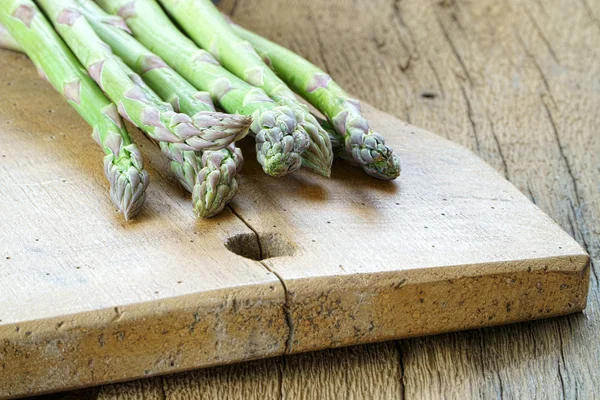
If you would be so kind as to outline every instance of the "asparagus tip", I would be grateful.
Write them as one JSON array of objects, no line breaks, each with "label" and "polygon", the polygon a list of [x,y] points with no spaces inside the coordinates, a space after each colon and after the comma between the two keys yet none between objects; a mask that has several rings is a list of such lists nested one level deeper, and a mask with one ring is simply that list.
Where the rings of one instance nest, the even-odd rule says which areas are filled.
[{"label": "asparagus tip", "polygon": [[[126,166],[120,165],[119,161],[122,163],[125,159],[117,160],[111,155],[105,156],[105,169],[106,175],[110,183],[110,198],[115,205],[123,215],[126,221],[130,220],[139,213],[146,198],[146,189],[149,183],[149,176],[146,170],[137,167],[131,164]],[[125,162],[130,161],[127,158]]]},{"label": "asparagus tip", "polygon": [[303,166],[308,169],[318,174],[327,178],[331,178],[331,164],[327,165],[325,165],[322,163],[315,162],[309,161],[305,158],[303,160]]},{"label": "asparagus tip", "polygon": [[327,178],[330,178],[331,176],[331,168],[327,169],[315,170],[317,173]]},{"label": "asparagus tip", "polygon": [[200,111],[191,118],[197,130],[196,134],[196,138],[190,137],[186,144],[191,145],[195,151],[216,150],[223,148],[234,142],[244,138],[249,132],[252,121],[252,117],[247,115],[227,114],[219,112],[209,111]]},{"label": "asparagus tip", "polygon": [[245,137],[249,133],[250,127],[252,123],[252,117],[248,115],[240,115],[234,114],[229,117],[236,123],[232,125],[236,125],[238,130],[238,134],[235,140],[239,140]]},{"label": "asparagus tip", "polygon": [[215,216],[221,212],[229,201],[234,197],[238,189],[238,183],[236,178],[232,178],[228,185],[219,185],[215,188],[211,188],[206,182],[198,183],[194,186],[193,195],[194,211],[199,218],[210,218]]},{"label": "asparagus tip", "polygon": [[302,153],[302,160],[303,166],[322,176],[329,178],[331,175],[331,169],[334,156],[331,140],[328,133],[324,128],[320,126],[316,118],[307,112],[301,125],[305,130],[309,136],[310,144],[307,150]]},{"label": "asparagus tip", "polygon": [[[145,181],[147,183],[141,183],[135,188],[129,181],[123,188],[121,183],[111,184],[111,198],[113,202],[123,214],[125,220],[128,221],[137,215],[140,211],[146,198],[145,186],[147,186],[148,178],[146,173],[138,178]],[[116,178],[119,181],[123,180],[122,175]]]},{"label": "asparagus tip", "polygon": [[243,164],[243,157],[240,150],[233,145],[228,146],[230,147],[217,151],[208,151],[203,154],[202,161],[203,167],[197,175],[195,184],[192,193],[192,198],[196,215],[201,218],[209,218],[214,216],[221,212],[229,201],[234,197],[238,190],[239,184],[236,176]]},{"label": "asparagus tip", "polygon": [[208,111],[202,111],[197,113],[195,117],[202,116],[213,118],[219,121],[215,126],[214,129],[220,130],[228,133],[233,139],[233,141],[237,141],[245,137],[249,132],[252,121],[252,117],[248,115],[230,114]]},{"label": "asparagus tip", "polygon": [[392,153],[388,157],[381,161],[372,163],[367,165],[363,166],[364,171],[369,175],[379,179],[386,180],[394,180],[400,175],[401,171],[400,160],[396,155]]},{"label": "asparagus tip", "polygon": [[275,155],[264,159],[263,168],[264,172],[269,175],[275,177],[281,177],[286,175],[291,172],[298,170],[302,164],[301,159],[299,154],[295,153],[291,153],[283,154],[280,153]]}]

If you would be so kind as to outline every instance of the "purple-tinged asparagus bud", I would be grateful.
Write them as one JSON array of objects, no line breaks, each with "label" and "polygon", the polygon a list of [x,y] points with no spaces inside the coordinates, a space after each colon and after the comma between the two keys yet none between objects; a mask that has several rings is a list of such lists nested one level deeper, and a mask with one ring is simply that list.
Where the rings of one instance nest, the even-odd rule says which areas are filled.
[{"label": "purple-tinged asparagus bud", "polygon": [[129,34],[133,34],[132,33],[130,29],[122,17],[114,16],[109,16],[104,19],[104,22],[119,29],[120,29]]},{"label": "purple-tinged asparagus bud", "polygon": [[203,153],[202,158],[202,167],[197,176],[197,180],[193,190],[193,194],[194,210],[199,217],[208,218],[218,214],[225,206],[236,194],[239,186],[237,175],[243,164],[243,157],[241,151],[232,144],[226,148],[216,151],[208,151]]},{"label": "purple-tinged asparagus bud", "polygon": [[[59,38],[46,19],[31,0],[7,1],[8,7],[16,7],[11,15],[22,24],[12,19],[6,20],[15,36],[19,37],[24,46],[12,47],[17,50],[25,52],[31,59],[38,69],[40,76],[49,81],[77,112],[92,125],[92,138],[104,150],[104,172],[110,183],[110,196],[112,201],[124,215],[125,219],[129,219],[139,212],[145,199],[145,191],[149,181],[148,173],[144,170],[141,155],[136,145],[131,143],[131,139],[118,114],[117,107],[110,102],[83,71],[82,66]],[[82,16],[78,11],[68,8],[60,8],[61,4],[57,3],[56,15],[53,20],[57,26],[75,26]],[[99,80],[101,78],[103,63],[94,65],[90,69]],[[0,33],[5,31],[0,26]]]},{"label": "purple-tinged asparagus bud", "polygon": [[278,97],[274,96],[279,102],[291,108],[294,112],[295,117],[299,126],[303,128],[309,137],[309,146],[302,154],[302,165],[323,176],[329,177],[331,173],[331,168],[333,160],[333,153],[330,140],[328,134],[320,125],[316,118],[310,112],[308,107],[292,98],[287,97],[284,93],[284,97]]},{"label": "purple-tinged asparagus bud", "polygon": [[217,150],[221,149],[236,141],[241,139],[247,135],[252,121],[250,116],[207,111],[202,111],[190,117],[184,114],[174,114],[171,119],[168,127],[168,132],[174,132],[182,142],[179,143],[171,138],[164,137],[165,141],[171,142],[177,144],[181,149],[198,151]]},{"label": "purple-tinged asparagus bud", "polygon": [[204,50],[199,50],[193,58],[193,62],[196,63],[206,63],[214,65],[220,65],[219,63],[211,54]]},{"label": "purple-tinged asparagus bud", "polygon": [[296,117],[291,107],[280,105],[264,112],[256,111],[253,115],[251,130],[256,134],[256,144],[257,158],[266,173],[277,178],[300,168],[302,164],[301,154],[310,146],[308,135],[302,126],[298,125]]},{"label": "purple-tinged asparagus bud", "polygon": [[234,89],[229,79],[225,78],[220,78],[214,82],[212,86],[211,93],[216,99],[218,102],[230,91]]},{"label": "purple-tinged asparagus bud", "polygon": [[254,86],[261,87],[264,83],[264,76],[263,78],[264,70],[262,66],[260,67],[250,68],[246,70],[246,76],[245,80]]},{"label": "purple-tinged asparagus bud", "polygon": [[[234,148],[233,143],[247,134],[251,121],[251,116],[227,114],[211,111],[201,111],[191,117],[186,116],[172,119],[178,124],[175,129],[183,135],[184,130],[190,129],[190,122],[193,122],[194,126],[204,130],[203,137],[205,141],[204,155],[211,152],[216,153],[226,147]],[[171,168],[184,188],[192,194],[197,177],[203,167],[204,163],[201,159],[201,151],[193,151],[191,147],[184,146],[180,143],[169,143],[162,140],[159,144],[162,152],[171,160]],[[194,148],[202,147],[201,139],[196,136],[193,140]]]},{"label": "purple-tinged asparagus bud", "polygon": [[[345,152],[352,157],[353,161],[364,169],[366,173],[374,177],[385,180],[391,180],[396,178],[400,175],[401,169],[399,159],[393,152],[392,148],[386,145],[383,137],[378,133],[370,129],[367,120],[360,114],[360,103],[353,99],[347,99],[345,109],[332,119],[333,125],[338,133],[344,132],[344,142]],[[344,154],[335,152],[345,158]]]},{"label": "purple-tinged asparagus bud", "polygon": [[80,95],[81,84],[80,80],[76,80],[69,82],[65,83],[63,87],[63,94],[66,99],[78,104],[80,103],[81,93]]},{"label": "purple-tinged asparagus bud", "polygon": [[60,24],[64,24],[70,26],[72,26],[78,18],[82,16],[80,12],[76,10],[69,8],[65,8],[60,14],[57,19],[56,22]]},{"label": "purple-tinged asparagus bud", "polygon": [[132,0],[120,8],[119,7],[118,14],[120,16],[126,20],[129,18],[135,17],[137,14],[135,8],[135,1]]},{"label": "purple-tinged asparagus bud", "polygon": [[123,214],[126,220],[128,220],[136,215],[140,210],[145,200],[146,196],[145,190],[149,183],[149,176],[147,172],[143,167],[139,150],[135,144],[129,144],[118,149],[118,153],[109,154],[105,156],[104,160],[105,172],[110,184],[110,197],[113,202]]},{"label": "purple-tinged asparagus bud", "polygon": [[16,8],[12,15],[16,18],[20,20],[29,28],[31,28],[31,23],[33,19],[37,12],[37,10],[31,6],[26,4],[23,4]]},{"label": "purple-tinged asparagus bud", "polygon": [[322,73],[316,73],[313,77],[309,82],[306,88],[307,93],[311,93],[321,88],[327,88],[327,87],[332,80],[330,76],[328,74]]},{"label": "purple-tinged asparagus bud", "polygon": [[195,99],[207,105],[211,110],[215,110],[214,104],[210,95],[208,92],[200,91],[193,95]]}]

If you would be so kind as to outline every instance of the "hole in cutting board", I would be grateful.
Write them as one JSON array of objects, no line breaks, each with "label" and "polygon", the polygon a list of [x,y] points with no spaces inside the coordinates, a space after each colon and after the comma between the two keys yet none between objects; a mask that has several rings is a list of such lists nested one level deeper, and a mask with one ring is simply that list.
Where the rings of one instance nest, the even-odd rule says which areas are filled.
[{"label": "hole in cutting board", "polygon": [[225,247],[230,251],[238,255],[252,260],[259,261],[274,257],[293,256],[296,252],[296,246],[281,234],[275,233],[258,234],[254,233],[244,233],[229,237],[225,243]]}]

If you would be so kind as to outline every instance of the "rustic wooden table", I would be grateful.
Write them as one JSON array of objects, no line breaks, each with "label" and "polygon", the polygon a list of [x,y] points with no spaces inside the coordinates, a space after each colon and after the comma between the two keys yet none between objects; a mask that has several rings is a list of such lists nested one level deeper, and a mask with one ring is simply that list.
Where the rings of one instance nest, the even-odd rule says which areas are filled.
[{"label": "rustic wooden table", "polygon": [[566,0],[371,0],[227,0],[220,5],[241,24],[294,49],[324,68],[352,93],[382,109],[468,147],[501,172],[588,250],[593,260],[587,311],[564,317],[500,327],[303,354],[196,371],[47,396],[53,398],[128,399],[235,399],[490,398],[595,398],[600,396],[600,293],[598,275],[600,249],[600,134],[600,1],[591,0],[572,1]]}]

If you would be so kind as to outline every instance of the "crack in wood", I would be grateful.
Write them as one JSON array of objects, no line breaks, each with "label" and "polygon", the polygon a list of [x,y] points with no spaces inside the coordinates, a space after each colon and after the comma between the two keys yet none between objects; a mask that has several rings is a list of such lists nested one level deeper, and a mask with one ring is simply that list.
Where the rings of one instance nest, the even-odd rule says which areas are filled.
[{"label": "crack in wood", "polygon": [[[558,332],[560,351],[560,358],[557,362],[557,367],[562,393],[563,398],[565,399],[567,398],[566,393],[566,389],[565,380],[563,376],[562,368],[566,365],[565,361],[563,341],[562,334],[559,326],[558,331]],[[562,367],[561,364],[561,359],[562,361]]]},{"label": "crack in wood", "polygon": [[543,94],[540,99],[544,108],[552,128],[552,132],[556,141],[561,159],[564,161],[567,172],[572,182],[575,194],[574,199],[579,207],[580,205],[578,184],[574,174],[570,163],[564,152],[564,147],[561,142],[559,135],[558,129],[555,121],[549,108],[547,104],[544,100]]},{"label": "crack in wood", "polygon": [[481,369],[484,374],[486,374],[486,373],[489,368],[486,368],[485,358],[484,355],[486,347],[485,342],[487,338],[487,334],[484,338],[484,333],[482,329],[478,329],[475,331],[478,337],[479,351],[479,355],[478,360],[481,364]]},{"label": "crack in wood", "polygon": [[[416,43],[411,31],[405,21],[402,15],[400,8],[400,4],[401,0],[397,0],[392,3],[392,6],[394,10],[394,15],[397,19],[399,23],[399,25],[405,28],[413,49],[417,47],[415,44]],[[402,43],[405,44],[403,40],[402,39]],[[400,37],[400,35],[397,36]],[[410,54],[410,49],[409,52]]]},{"label": "crack in wood", "polygon": [[460,55],[446,28],[439,17],[436,15],[436,19],[444,37],[448,43],[451,50],[461,67],[464,73],[466,78],[470,85],[473,85],[473,81],[461,55]]},{"label": "crack in wood", "polygon": [[278,379],[279,399],[282,400],[285,398],[284,389],[284,379],[285,373],[287,369],[287,359],[284,354],[281,358],[281,363],[280,361],[278,370],[279,372]]},{"label": "crack in wood", "polygon": [[394,342],[395,344],[396,351],[398,355],[399,377],[398,375],[400,393],[399,400],[406,400],[406,383],[404,377],[405,366],[404,365],[404,357],[402,349],[401,342],[397,340]]},{"label": "crack in wood", "polygon": [[[581,244],[586,252],[591,255],[592,254],[590,245],[588,243],[586,238],[586,234],[589,233],[586,226],[582,228],[579,227],[579,221],[581,217],[575,208],[573,203],[569,198],[569,203],[571,211],[574,216],[577,223],[577,231],[575,230],[573,222],[570,219],[570,213],[569,215],[569,219],[571,223],[571,227],[573,231],[573,237],[575,238],[578,231],[581,236]],[[591,271],[596,281],[596,285],[600,284],[600,280],[596,271],[596,266],[594,262],[594,258],[592,256],[590,259]]]},{"label": "crack in wood", "polygon": [[568,217],[568,221],[570,226],[570,235],[575,238],[577,232],[574,226],[573,219],[571,216],[571,214],[568,214],[567,217]]},{"label": "crack in wood", "polygon": [[550,54],[556,63],[560,65],[560,62],[549,40],[545,36],[544,34],[528,7],[525,7],[525,13],[531,21],[533,27],[547,47]]},{"label": "crack in wood", "polygon": [[467,108],[467,116],[473,131],[474,137],[476,144],[476,148],[478,153],[480,153],[480,142],[478,136],[477,128],[475,122],[473,118],[473,112],[471,104],[469,99],[468,98],[465,88],[461,85],[461,91],[465,100]]},{"label": "crack in wood", "polygon": [[160,376],[159,378],[158,376],[160,389],[161,390],[160,394],[161,396],[161,400],[165,400],[167,399],[167,395],[166,388],[165,389],[166,384],[164,378],[165,377]]},{"label": "crack in wood", "polygon": [[515,30],[515,36],[518,42],[522,48],[526,56],[531,60],[533,65],[538,72],[545,88],[550,98],[555,105],[556,103],[553,94],[544,72],[534,56],[529,50],[522,38],[520,34]]},{"label": "crack in wood", "polygon": [[600,20],[596,17],[587,1],[585,0],[581,0],[582,5],[585,10],[586,14],[590,17],[590,19],[592,22],[598,29],[600,32]]},{"label": "crack in wood", "polygon": [[[460,32],[461,31],[465,37],[466,39],[467,37],[466,31],[455,12],[451,12],[450,15],[451,19],[455,22]],[[456,6],[458,5],[457,3]]]},{"label": "crack in wood", "polygon": [[444,96],[445,98],[445,94],[442,82],[436,69],[430,59],[428,57],[427,62],[433,73],[441,94],[443,98]]},{"label": "crack in wood", "polygon": [[491,133],[492,131],[492,136],[498,149],[499,155],[501,159],[505,173],[504,176],[505,174],[506,179],[510,180],[509,170],[508,169],[508,165],[504,155],[502,149],[500,142],[496,134],[493,122],[488,118],[488,122],[490,123]]},{"label": "crack in wood", "polygon": [[[574,192],[573,200],[576,202],[577,209],[581,209],[581,202],[579,198],[579,190],[578,183],[573,172],[571,164],[564,151],[564,148],[559,135],[558,129],[548,105],[544,100],[543,94],[540,98],[542,104],[546,112],[549,121],[551,125],[553,134],[557,144],[559,153],[561,158],[565,164],[566,169],[572,183]],[[584,248],[588,254],[592,254],[585,237],[589,231],[584,221],[579,218],[578,214],[575,210],[575,206],[570,202],[574,214],[578,223],[577,224],[581,235]],[[600,283],[593,257],[590,262],[592,274],[596,277],[596,283]],[[580,226],[580,220],[582,226]]]},{"label": "crack in wood", "polygon": [[326,74],[331,75],[331,69],[328,64],[325,56],[324,47],[320,33],[318,28],[319,24],[316,23],[312,9],[310,9],[309,19],[314,28],[315,35],[316,41],[318,45],[317,47],[320,57],[323,62]]},{"label": "crack in wood", "polygon": [[530,185],[530,181],[528,179],[527,183],[527,187],[530,198],[533,203],[533,204],[537,205],[537,202]]},{"label": "crack in wood", "polygon": [[285,301],[283,305],[283,309],[285,317],[286,324],[288,328],[288,336],[286,340],[286,347],[285,354],[291,354],[292,350],[295,331],[295,324],[291,310],[292,302],[290,291],[289,291],[284,279],[273,269],[268,266],[264,261],[259,261],[263,266],[277,277],[281,283],[284,289]]},{"label": "crack in wood", "polygon": [[501,400],[504,399],[504,393],[503,382],[500,373],[500,371],[496,370],[496,374],[499,382],[499,396]]},{"label": "crack in wood", "polygon": [[260,259],[258,262],[260,264],[278,279],[284,291],[284,303],[282,306],[288,331],[288,334],[285,343],[285,354],[290,354],[292,350],[295,328],[295,324],[291,310],[292,301],[290,292],[283,278],[263,260],[264,254],[264,249],[262,244],[260,235],[256,229],[238,212],[234,209],[232,205],[228,203],[228,207],[231,211],[246,227],[252,231],[256,239],[259,251]]}]

